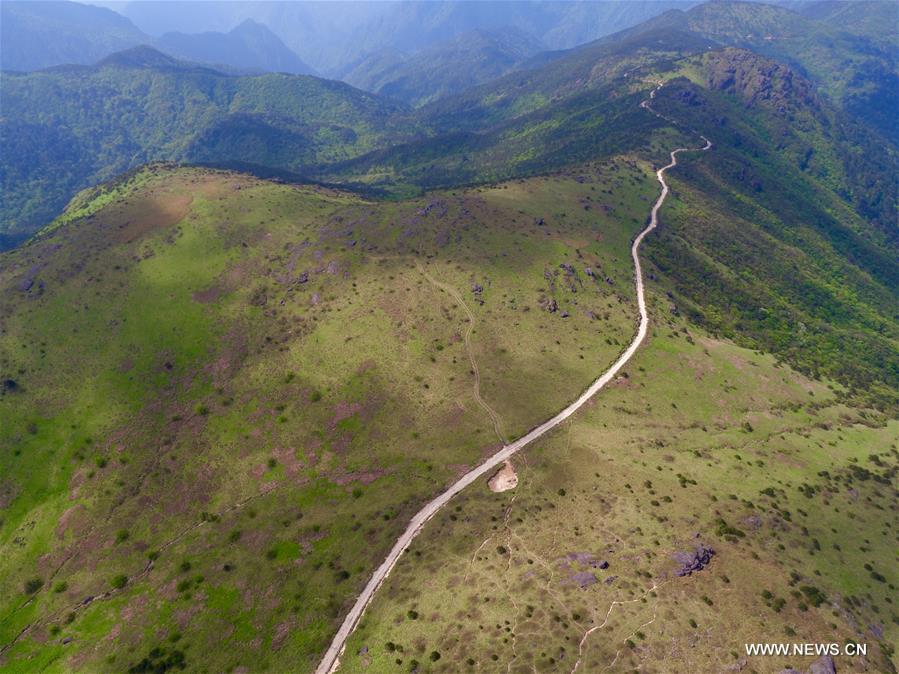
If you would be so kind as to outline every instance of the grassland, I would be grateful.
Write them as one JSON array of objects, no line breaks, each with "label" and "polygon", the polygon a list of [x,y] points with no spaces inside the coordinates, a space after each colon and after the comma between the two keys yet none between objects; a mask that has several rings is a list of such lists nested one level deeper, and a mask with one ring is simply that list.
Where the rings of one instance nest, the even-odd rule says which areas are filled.
[{"label": "grassland", "polygon": [[102,671],[187,666],[194,671],[311,669],[333,631],[341,612],[421,502],[499,444],[490,419],[473,397],[471,367],[462,336],[470,325],[463,307],[420,272],[457,289],[475,318],[471,344],[482,377],[481,394],[498,413],[508,436],[517,436],[575,396],[626,344],[635,327],[628,240],[640,228],[655,187],[648,164],[624,157],[573,172],[475,190],[433,193],[414,201],[375,203],[336,190],[275,184],[232,173],[156,166],[77,200],[56,227],[1,259],[0,450],[0,570],[0,657],[6,671]]},{"label": "grassland", "polygon": [[[839,401],[839,387],[808,379],[766,356],[708,336],[667,315],[665,297],[655,295],[655,334],[619,381],[585,410],[514,460],[520,481],[516,490],[495,494],[484,483],[471,488],[429,525],[391,575],[347,647],[340,672],[561,671],[614,671],[687,672],[728,670],[778,672],[789,666],[805,670],[815,658],[746,658],[744,642],[855,642],[868,644],[868,659],[837,658],[837,671],[895,671],[894,644],[899,631],[895,594],[896,496],[892,480],[899,462],[898,424],[871,410],[848,407]],[[681,578],[676,557],[702,543],[716,551],[705,568]]]}]

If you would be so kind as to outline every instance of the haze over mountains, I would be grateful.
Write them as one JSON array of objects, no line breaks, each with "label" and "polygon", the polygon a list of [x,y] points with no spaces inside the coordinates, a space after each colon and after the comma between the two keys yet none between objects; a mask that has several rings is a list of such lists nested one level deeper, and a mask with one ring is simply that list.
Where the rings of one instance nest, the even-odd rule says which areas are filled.
[{"label": "haze over mountains", "polygon": [[[379,100],[331,82],[263,75],[256,79],[229,80],[230,76],[259,69],[302,74],[309,68],[266,28],[248,18],[227,33],[163,33],[152,45],[178,59],[212,64],[204,74],[187,63],[155,57],[145,48],[105,60],[88,69],[3,76],[6,111],[0,131],[6,157],[0,178],[6,196],[0,214],[0,233],[16,241],[49,221],[77,190],[150,160],[168,160],[238,165],[359,184],[394,192],[536,171],[546,164],[526,149],[536,144],[528,133],[509,139],[510,128],[527,128],[584,98],[569,87],[576,77],[590,89],[604,79],[595,77],[595,61],[658,35],[676,50],[691,42],[691,50],[723,45],[749,48],[783,60],[816,84],[819,93],[871,131],[897,143],[894,109],[899,105],[895,51],[883,45],[887,35],[877,22],[859,21],[816,5],[807,8],[821,20],[770,4],[721,2],[702,5],[689,10],[671,9],[614,37],[567,51],[543,51],[579,38],[561,29],[574,13],[592,11],[617,25],[669,7],[664,3],[571,3],[390,3],[361,11],[355,19],[369,39],[392,45],[347,65],[341,75],[350,84],[381,96]],[[57,61],[89,62],[99,54],[147,37],[111,10],[68,3],[21,3],[3,2],[4,29],[17,39],[3,42],[4,56],[24,69]],[[194,11],[207,22],[224,21],[240,9],[261,12],[276,26],[298,26],[276,12],[310,11],[320,20],[349,10],[312,4],[204,3],[203,11],[189,4],[184,11],[165,14],[189,27]],[[534,30],[547,11],[556,21],[542,24],[539,39],[519,28],[468,31],[410,54],[399,51],[464,28],[512,19]],[[460,159],[488,151],[494,143],[520,148],[519,160],[493,153],[495,168]],[[140,3],[132,8],[150,25],[154,3]],[[314,90],[343,98],[345,104],[315,107],[324,100]],[[300,92],[310,96],[310,105],[284,105]],[[431,153],[449,137],[455,138],[449,153]],[[324,166],[381,150],[355,164]],[[833,27],[834,16],[843,16],[852,33]],[[46,32],[72,32],[81,25],[79,41]],[[34,44],[60,44],[57,53],[34,49]],[[869,195],[874,210],[883,207],[880,197]],[[397,141],[420,139],[404,151]],[[354,116],[364,100],[364,121]],[[483,91],[470,87],[493,80]],[[432,104],[416,112],[403,108]],[[527,73],[497,79],[520,69]],[[492,99],[485,108],[478,98]]]},{"label": "haze over mountains", "polygon": [[[416,533],[344,643],[338,672],[896,672],[899,612],[895,602],[899,483],[899,234],[897,218],[897,2],[575,2],[283,3],[265,2],[3,3],[0,94],[0,382],[0,670],[14,672],[313,672],[393,546]],[[601,391],[501,467],[455,493],[459,481],[576,399],[625,354]],[[745,643],[843,644],[833,656],[752,656]]]}]

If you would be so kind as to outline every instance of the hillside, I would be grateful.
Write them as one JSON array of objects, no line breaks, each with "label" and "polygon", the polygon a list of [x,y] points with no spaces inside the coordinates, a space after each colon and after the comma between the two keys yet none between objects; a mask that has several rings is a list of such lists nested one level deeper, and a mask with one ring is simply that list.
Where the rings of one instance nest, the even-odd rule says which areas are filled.
[{"label": "hillside", "polygon": [[280,39],[265,26],[248,19],[227,33],[209,32],[190,34],[171,32],[165,34],[153,41],[153,45],[159,50],[185,60],[229,66],[243,71],[282,72],[292,74],[315,75],[314,70],[302,61],[296,54],[286,47]]},{"label": "hillside", "polygon": [[111,53],[146,43],[149,39],[130,20],[111,10],[73,2],[58,1],[36,2],[5,0],[0,7],[0,61],[4,70],[28,71],[64,64],[91,64]]},{"label": "hillside", "polygon": [[[811,83],[816,93],[843,114],[838,123],[847,145],[879,155],[878,167],[895,152],[895,144],[875,136],[893,137],[892,111],[898,84],[891,56],[872,43],[786,9],[752,3],[716,2],[685,11],[674,10],[634,28],[573,50],[524,57],[534,45],[518,31],[484,34],[449,42],[417,56],[380,52],[361,62],[349,77],[361,86],[417,103],[450,94],[425,105],[410,116],[401,106],[340,84],[275,76],[233,79],[222,74],[187,75],[194,66],[148,68],[149,51],[136,52],[141,87],[106,65],[90,70],[68,68],[44,73],[2,75],[6,107],[0,139],[10,147],[1,178],[5,197],[0,220],[0,235],[13,242],[22,239],[52,218],[74,192],[143,162],[158,160],[196,161],[249,168],[263,175],[282,175],[340,183],[374,194],[408,195],[426,189],[532,175],[634,146],[628,135],[645,136],[644,129],[628,129],[619,113],[632,107],[625,81],[658,60],[678,58],[730,43],[778,58]],[[859,150],[839,154],[856,207],[878,222],[891,221],[890,195],[869,179]],[[508,69],[513,72],[454,94],[450,93]],[[143,113],[167,99],[161,115]]]},{"label": "hillside", "polygon": [[[631,247],[661,192],[658,170],[681,148],[655,228],[638,247],[650,323],[645,341],[603,390],[491,476],[469,486],[429,519],[378,591],[341,657],[341,672],[811,671],[896,671],[899,612],[894,604],[899,412],[899,246],[896,224],[895,147],[802,68],[739,39],[748,28],[793,30],[779,10],[718,2],[704,13],[678,12],[414,109],[341,83],[293,75],[234,76],[138,47],[92,65],[4,75],[4,184],[26,213],[85,185],[34,239],[0,255],[0,554],[0,670],[14,672],[313,671],[351,607],[417,512],[473,468],[568,405],[632,343],[639,317]],[[751,658],[744,642],[867,644],[867,656]],[[320,182],[302,185],[259,177],[278,168]],[[193,167],[149,159],[215,163]],[[221,168],[239,162],[256,174]]]},{"label": "hillside", "polygon": [[785,8],[760,3],[723,0],[703,4],[686,11],[674,10],[629,30],[635,32],[660,28],[688,30],[723,45],[747,48],[789,64],[815,83],[833,102],[849,114],[863,121],[894,144],[898,142],[894,111],[899,108],[899,64],[896,59],[897,43],[866,37],[864,28],[851,28],[859,25],[859,14],[869,17],[872,8],[877,10],[874,17],[881,15],[880,7],[895,7],[894,3],[873,3],[871,8],[864,8],[865,3],[858,3],[856,20],[849,22],[848,30],[843,28],[842,22],[811,19]]},{"label": "hillside", "polygon": [[290,170],[309,163],[349,158],[409,133],[386,120],[401,109],[395,104],[335,82],[312,77],[277,74],[238,77],[169,57],[146,46],[111,56],[92,67],[60,68],[30,73],[1,73],[0,80],[4,93],[4,114],[0,124],[0,143],[5,157],[0,168],[0,187],[4,195],[0,221],[0,231],[11,235],[32,233],[56,215],[76,191],[144,163],[159,160],[191,162],[240,162]]},{"label": "hillside", "polygon": [[800,13],[809,18],[820,21],[846,32],[864,36],[878,41],[886,48],[894,47],[899,39],[899,8],[896,3],[877,0],[820,0],[816,2],[811,2],[799,9]]},{"label": "hillside", "polygon": [[471,31],[406,57],[391,50],[381,51],[364,59],[341,78],[353,86],[418,106],[454,94],[496,78],[518,68],[528,59],[542,50],[542,44],[534,37],[515,29],[503,29],[495,31]]},{"label": "hillside", "polygon": [[[693,32],[660,28],[631,31],[561,55],[537,69],[514,73],[422,108],[415,114],[426,128],[442,130],[441,134],[375,152],[325,169],[321,176],[329,180],[377,187],[402,193],[412,187],[428,188],[530,175],[626,148],[638,147],[658,120],[644,118],[634,121],[629,114],[637,100],[630,83],[671,67],[670,62],[708,51],[715,43]],[[781,124],[785,111],[768,108],[773,114],[755,125],[761,143],[780,134],[777,147],[789,147],[794,166],[828,180],[828,186],[895,240],[895,187],[882,180],[896,163],[896,149],[845,112],[835,108],[817,88],[792,68],[781,68],[780,73],[789,79],[793,110],[809,122],[809,128]],[[763,87],[760,97],[771,98],[770,80],[778,66],[773,60],[763,63],[751,59],[749,84]],[[718,91],[740,74],[741,63],[720,61],[711,85]]]},{"label": "hillside", "polygon": [[[241,666],[311,670],[331,635],[332,624],[419,503],[507,437],[514,437],[572,397],[591,379],[594,364],[610,362],[631,336],[633,306],[629,245],[654,188],[647,165],[625,157],[570,174],[477,190],[439,193],[408,202],[378,204],[322,188],[284,186],[225,172],[154,167],[78,199],[53,231],[1,257],[0,414],[2,546],[11,552],[0,560],[0,663],[6,670],[130,668],[143,660],[174,657],[220,670]],[[498,418],[496,427],[478,401],[478,393]],[[596,200],[610,207],[590,212],[581,205]],[[222,631],[231,635],[228,649],[218,648]]]}]

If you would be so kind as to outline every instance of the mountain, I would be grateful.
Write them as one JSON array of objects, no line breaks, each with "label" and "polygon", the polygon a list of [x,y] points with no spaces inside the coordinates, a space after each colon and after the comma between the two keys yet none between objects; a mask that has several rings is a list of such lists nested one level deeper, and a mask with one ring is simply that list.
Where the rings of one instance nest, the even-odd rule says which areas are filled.
[{"label": "mountain", "polygon": [[239,71],[286,72],[292,74],[314,74],[313,70],[283,44],[278,37],[263,25],[248,19],[227,32],[205,32],[197,34],[170,33],[154,38],[142,32],[128,19],[111,10],[73,2],[23,2],[11,0],[2,4],[2,46],[0,50],[0,63],[4,70],[29,71],[70,64],[90,65],[118,51],[141,45],[150,45],[177,58],[206,63]]},{"label": "mountain", "polygon": [[448,41],[425,49],[410,56],[404,56],[393,50],[381,51],[364,59],[340,78],[358,88],[387,96],[411,105],[419,105],[460,92],[471,87],[496,78],[518,68],[529,58],[544,49],[539,40],[516,29],[492,31],[478,30],[462,34]]},{"label": "mountain", "polygon": [[[688,30],[723,45],[745,47],[788,63],[814,82],[838,105],[888,138],[895,144],[898,139],[894,113],[899,105],[899,64],[896,59],[896,45],[886,46],[881,42],[844,30],[838,21],[834,24],[809,18],[785,8],[757,3],[720,0],[703,4],[686,11],[673,10],[630,30],[639,31],[659,28]],[[876,16],[891,12],[892,3],[873,3]],[[865,11],[863,5],[854,11]]]},{"label": "mountain", "polygon": [[540,68],[516,72],[418,109],[415,115],[423,127],[440,131],[320,169],[319,177],[331,181],[378,188],[402,194],[412,188],[427,189],[538,174],[578,161],[617,152],[646,138],[658,122],[648,115],[635,118],[630,112],[640,96],[627,86],[629,73],[639,61],[639,52],[648,49],[680,56],[705,51],[712,42],[682,31],[659,31],[621,40],[612,37],[572,51]]},{"label": "mountain", "polygon": [[76,191],[146,162],[159,160],[237,162],[291,170],[309,163],[348,158],[383,144],[391,134],[400,139],[407,133],[385,121],[400,109],[397,105],[354,89],[345,84],[311,77],[280,74],[238,77],[170,57],[146,45],[109,56],[95,66],[64,67],[29,73],[1,73],[5,111],[0,126],[0,142],[4,157],[0,179],[4,196],[0,229],[6,233],[24,235],[50,220]]},{"label": "mountain", "polygon": [[111,10],[78,3],[53,0],[45,2],[30,2],[10,0],[0,4],[0,63],[5,70],[28,71],[63,64],[91,64],[111,53],[147,42],[147,37],[130,20]]},{"label": "mountain", "polygon": [[551,49],[571,48],[636,24],[672,8],[686,9],[696,3],[692,0],[630,0],[543,2],[492,0],[476,2],[402,0],[398,2],[378,3],[351,0],[337,3],[293,2],[237,2],[195,1],[179,2],[179,12],[172,12],[169,2],[142,0],[138,2],[108,2],[104,4],[117,10],[151,35],[174,32],[226,31],[248,18],[266,25],[291,49],[319,72],[331,77],[337,77],[370,56],[388,50],[410,55],[474,31],[495,31],[512,27],[531,35]]},{"label": "mountain", "polygon": [[[0,254],[0,668],[6,671],[313,671],[356,600],[404,532],[418,533],[376,592],[341,654],[339,671],[896,671],[895,495],[899,463],[899,243],[896,225],[896,147],[793,62],[736,41],[749,24],[770,24],[767,7],[754,19],[743,4],[694,30],[681,14],[571,50],[413,110],[341,83],[290,75],[238,77],[142,48],[112,55],[101,64],[3,76],[4,114],[17,171],[59,182],[73,170],[142,164],[150,154],[275,164],[331,184],[284,182],[220,168],[151,162],[88,187],[28,243]],[[458,479],[579,397],[624,352],[629,358],[593,398],[502,466],[452,494]],[[842,644],[835,656],[753,655],[738,644],[785,642]],[[650,325],[639,348],[630,348],[643,307]],[[448,502],[428,518],[415,516],[442,494]]]},{"label": "mountain", "polygon": [[899,8],[896,3],[877,0],[820,0],[804,4],[797,11],[808,18],[820,21],[842,31],[871,38],[878,41],[886,48],[895,47],[899,36]]},{"label": "mountain", "polygon": [[313,70],[283,44],[280,39],[265,26],[248,19],[227,33],[207,32],[197,34],[167,33],[152,42],[155,47],[167,53],[186,60],[230,66],[236,69],[295,74],[315,74]]}]

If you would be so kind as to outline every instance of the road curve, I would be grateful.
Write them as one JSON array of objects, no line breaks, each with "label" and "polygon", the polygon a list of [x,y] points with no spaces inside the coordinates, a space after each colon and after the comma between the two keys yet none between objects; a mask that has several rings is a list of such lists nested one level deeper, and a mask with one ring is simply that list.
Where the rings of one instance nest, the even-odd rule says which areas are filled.
[{"label": "road curve", "polygon": [[[631,343],[610,368],[591,384],[577,399],[564,409],[517,440],[504,446],[501,450],[464,475],[446,490],[424,506],[412,519],[387,556],[371,577],[346,617],[316,669],[316,674],[330,674],[336,670],[347,640],[354,630],[377,590],[426,523],[431,518],[458,493],[499,466],[517,452],[567,419],[584,405],[587,401],[612,380],[637,351],[647,335],[649,322],[644,293],[644,286],[638,248],[646,236],[658,225],[658,213],[669,192],[669,188],[664,178],[664,173],[677,165],[677,154],[686,151],[704,151],[712,148],[712,143],[701,135],[706,144],[703,148],[677,148],[670,153],[671,162],[655,172],[662,189],[660,195],[652,207],[649,224],[638,234],[630,248],[635,268],[635,279],[640,320],[637,332]],[[660,86],[639,106],[662,118],[650,106],[650,101]]]}]

